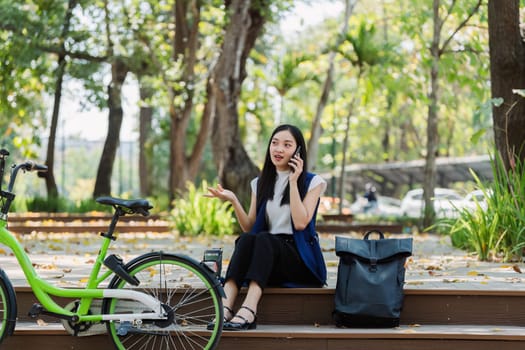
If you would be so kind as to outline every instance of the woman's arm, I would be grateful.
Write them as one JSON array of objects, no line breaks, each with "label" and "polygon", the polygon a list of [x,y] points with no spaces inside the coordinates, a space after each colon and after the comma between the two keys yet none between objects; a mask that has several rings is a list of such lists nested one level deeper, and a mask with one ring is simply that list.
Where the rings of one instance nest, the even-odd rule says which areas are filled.
[{"label": "woman's arm", "polygon": [[249,232],[255,222],[256,212],[256,198],[254,193],[252,192],[249,210],[247,214],[240,202],[235,194],[232,191],[224,189],[220,184],[215,188],[208,188],[209,194],[205,195],[207,197],[215,197],[220,199],[231,203],[240,226],[243,232]]},{"label": "woman's arm", "polygon": [[305,229],[311,220],[315,212],[319,198],[324,187],[320,184],[316,186],[308,192],[302,202],[301,200],[296,180],[294,183],[290,182],[290,209],[295,230],[301,230]]},{"label": "woman's arm", "polygon": [[300,174],[303,172],[303,160],[296,154],[289,163],[293,170],[290,174],[289,178],[290,192],[290,210],[295,230],[302,230],[307,227],[313,216],[319,199],[324,189],[322,185],[316,186],[307,193],[302,201],[301,200],[297,182]]}]

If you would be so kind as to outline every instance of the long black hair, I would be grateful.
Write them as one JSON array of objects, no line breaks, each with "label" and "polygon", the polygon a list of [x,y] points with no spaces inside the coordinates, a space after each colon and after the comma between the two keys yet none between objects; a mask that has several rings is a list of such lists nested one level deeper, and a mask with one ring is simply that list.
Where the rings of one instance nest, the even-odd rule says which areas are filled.
[{"label": "long black hair", "polygon": [[[308,190],[305,187],[307,166],[306,147],[305,141],[302,132],[295,126],[288,124],[282,124],[275,129],[272,134],[268,143],[264,164],[258,180],[257,189],[257,209],[259,209],[262,203],[273,198],[274,194],[274,187],[277,176],[277,171],[275,165],[271,162],[270,146],[273,138],[276,133],[287,130],[291,133],[295,140],[298,148],[300,146],[300,156],[303,161],[303,170],[298,179],[298,188],[302,199]],[[280,205],[289,204],[289,184],[288,183],[284,191]]]}]

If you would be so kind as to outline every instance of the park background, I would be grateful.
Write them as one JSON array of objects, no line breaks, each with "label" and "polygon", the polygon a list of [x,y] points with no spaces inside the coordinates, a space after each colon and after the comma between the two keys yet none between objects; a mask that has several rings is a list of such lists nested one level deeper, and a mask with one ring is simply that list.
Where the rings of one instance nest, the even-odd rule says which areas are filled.
[{"label": "park background", "polygon": [[[31,158],[45,162],[50,170],[45,177],[20,182],[18,209],[25,210],[28,202],[38,197],[42,210],[58,210],[57,200],[78,202],[102,195],[150,197],[158,210],[166,210],[187,191],[188,183],[219,182],[238,193],[244,203],[249,196],[249,181],[258,174],[269,134],[278,123],[296,123],[306,134],[310,169],[338,179],[330,194],[351,201],[365,189],[344,187],[345,165],[363,163],[384,163],[425,159],[424,182],[393,187],[378,178],[375,185],[382,194],[400,197],[412,186],[425,188],[425,203],[429,204],[436,184],[436,158],[492,154],[501,158],[506,171],[524,158],[523,135],[523,45],[520,22],[522,1],[387,0],[365,1],[110,1],[1,1],[2,67],[0,111],[1,144],[12,152],[11,159]],[[85,139],[84,130],[98,129],[96,139]],[[476,187],[475,181],[456,185],[466,191]],[[433,212],[425,212],[424,228],[433,222]]]}]

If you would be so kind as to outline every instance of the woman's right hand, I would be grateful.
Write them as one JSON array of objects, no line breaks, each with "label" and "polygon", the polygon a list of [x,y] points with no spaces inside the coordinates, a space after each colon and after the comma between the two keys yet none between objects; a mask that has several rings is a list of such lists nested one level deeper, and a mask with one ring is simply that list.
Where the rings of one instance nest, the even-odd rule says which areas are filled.
[{"label": "woman's right hand", "polygon": [[210,193],[203,195],[206,197],[213,197],[218,198],[224,201],[234,202],[236,198],[236,196],[232,191],[224,189],[219,183],[216,188],[208,187],[208,192]]}]

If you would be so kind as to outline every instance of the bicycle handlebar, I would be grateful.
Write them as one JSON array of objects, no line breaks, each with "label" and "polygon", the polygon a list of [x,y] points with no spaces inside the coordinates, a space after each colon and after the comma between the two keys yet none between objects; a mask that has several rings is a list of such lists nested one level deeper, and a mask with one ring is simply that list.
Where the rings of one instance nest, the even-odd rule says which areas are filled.
[{"label": "bicycle handlebar", "polygon": [[25,171],[30,171],[47,172],[48,168],[46,165],[44,165],[38,164],[32,161],[26,161],[25,163],[19,164],[15,166],[14,167],[12,171],[10,181],[8,187],[8,192],[12,192],[18,171],[21,169]]},{"label": "bicycle handlebar", "polygon": [[6,216],[12,202],[15,196],[12,192],[15,182],[18,171],[21,169],[24,171],[31,171],[46,172],[49,168],[45,165],[38,164],[32,161],[27,161],[23,163],[17,165],[13,165],[7,191],[2,191],[2,184],[4,175],[5,167],[5,161],[10,153],[5,149],[0,149],[0,196],[6,200],[1,203],[0,214],[2,217]]},{"label": "bicycle handlebar", "polygon": [[24,163],[19,165],[23,170],[30,171],[47,172],[48,168],[46,165],[44,165],[38,164],[32,161],[27,161]]}]

